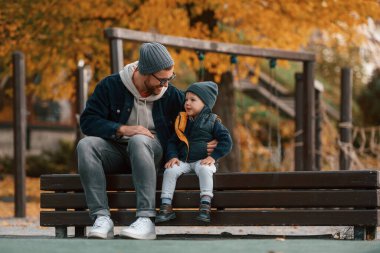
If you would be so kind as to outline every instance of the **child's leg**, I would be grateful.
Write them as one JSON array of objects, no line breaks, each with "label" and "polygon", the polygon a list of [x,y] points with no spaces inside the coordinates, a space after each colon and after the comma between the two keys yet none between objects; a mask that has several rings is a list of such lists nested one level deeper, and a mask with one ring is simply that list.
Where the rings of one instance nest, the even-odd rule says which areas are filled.
[{"label": "child's leg", "polygon": [[173,199],[173,195],[178,177],[185,173],[191,172],[190,171],[190,166],[188,163],[180,162],[180,164],[179,165],[175,165],[171,168],[165,169],[163,179],[161,198],[161,199],[165,199],[165,201],[170,200],[170,203],[165,202],[168,204],[171,204],[171,200]]},{"label": "child's leg", "polygon": [[201,165],[199,160],[194,165],[194,170],[197,175],[199,179],[200,189],[200,193],[201,201],[205,200],[206,201],[210,203],[211,200],[213,196],[213,175],[216,171],[216,169],[215,165]]},{"label": "child's leg", "polygon": [[156,217],[155,223],[168,221],[175,218],[176,216],[172,209],[172,201],[177,179],[182,174],[190,171],[190,165],[186,163],[180,162],[180,165],[176,165],[171,168],[165,170],[164,175],[162,188],[161,199],[161,204],[159,213]]},{"label": "child's leg", "polygon": [[200,200],[199,214],[196,218],[199,220],[206,222],[210,222],[211,200],[213,196],[213,175],[216,171],[216,169],[215,165],[201,165],[199,161],[194,164],[195,168],[194,169],[199,178],[200,188],[201,194],[200,192],[201,202]]}]

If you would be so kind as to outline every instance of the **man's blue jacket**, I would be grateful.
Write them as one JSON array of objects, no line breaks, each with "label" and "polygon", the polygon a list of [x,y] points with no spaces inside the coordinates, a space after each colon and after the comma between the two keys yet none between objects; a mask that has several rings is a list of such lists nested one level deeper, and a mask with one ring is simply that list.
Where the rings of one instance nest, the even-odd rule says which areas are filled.
[{"label": "man's blue jacket", "polygon": [[[128,121],[134,102],[134,97],[123,84],[119,74],[113,74],[100,81],[96,87],[93,94],[89,98],[86,104],[86,107],[80,117],[80,126],[83,134],[90,136],[95,136],[112,140],[117,140],[116,132],[119,127]],[[168,89],[161,98],[153,103],[152,114],[158,138],[165,154],[168,140],[174,132],[174,122],[177,115],[183,109],[184,97],[184,93],[169,83]]]}]

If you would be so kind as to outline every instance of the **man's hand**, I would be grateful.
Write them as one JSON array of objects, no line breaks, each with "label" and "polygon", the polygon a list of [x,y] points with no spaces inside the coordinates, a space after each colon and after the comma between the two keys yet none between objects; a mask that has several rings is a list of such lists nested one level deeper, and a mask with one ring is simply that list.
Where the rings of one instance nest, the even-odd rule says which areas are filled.
[{"label": "man's hand", "polygon": [[173,158],[171,159],[166,163],[164,167],[167,169],[171,168],[175,165],[179,165],[180,164],[180,160],[177,158]]},{"label": "man's hand", "polygon": [[142,126],[133,126],[121,125],[117,131],[117,135],[120,136],[126,136],[130,137],[136,135],[136,134],[140,134],[145,135],[151,138],[154,138],[154,135],[146,128]]},{"label": "man's hand", "polygon": [[210,155],[211,155],[211,154],[214,150],[218,143],[219,142],[215,139],[207,143],[207,154]]},{"label": "man's hand", "polygon": [[210,156],[206,157],[205,159],[201,160],[200,164],[203,165],[213,165],[215,163],[215,159]]}]

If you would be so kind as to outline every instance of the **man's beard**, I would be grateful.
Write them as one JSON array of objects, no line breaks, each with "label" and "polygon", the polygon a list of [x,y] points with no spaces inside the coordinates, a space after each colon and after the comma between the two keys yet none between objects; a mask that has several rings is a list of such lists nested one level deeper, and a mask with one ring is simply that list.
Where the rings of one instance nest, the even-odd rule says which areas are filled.
[{"label": "man's beard", "polygon": [[149,82],[146,80],[145,79],[144,83],[146,90],[149,95],[153,95],[152,94],[156,95],[160,94],[161,90],[156,89],[159,87],[157,86],[151,86]]}]

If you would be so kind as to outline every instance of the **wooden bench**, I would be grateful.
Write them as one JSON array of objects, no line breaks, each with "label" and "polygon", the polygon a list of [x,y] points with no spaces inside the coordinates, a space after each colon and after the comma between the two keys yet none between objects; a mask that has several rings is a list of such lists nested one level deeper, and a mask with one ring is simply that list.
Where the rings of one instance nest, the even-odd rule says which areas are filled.
[{"label": "wooden bench", "polygon": [[[380,196],[380,175],[378,171],[346,171],[322,172],[286,172],[264,173],[223,173],[214,175],[214,196],[212,207],[211,226],[269,226],[273,225],[322,226],[354,226],[354,239],[374,239],[380,216],[379,208]],[[91,226],[92,222],[89,217],[79,175],[71,174],[41,175],[41,203],[40,226],[55,227],[57,237],[67,237],[67,226],[75,226],[75,236],[85,236],[85,226]],[[135,205],[136,201],[131,175],[108,175],[107,180],[107,189],[112,218],[116,226],[127,226],[135,220]],[[207,224],[194,219],[197,213],[199,199],[198,178],[194,175],[183,175],[178,181],[174,199],[173,206],[182,210],[176,210],[177,218],[169,222],[158,224],[162,226],[203,226]],[[157,189],[161,188],[162,176],[158,176]],[[159,190],[157,196],[157,208],[159,205]]]}]

